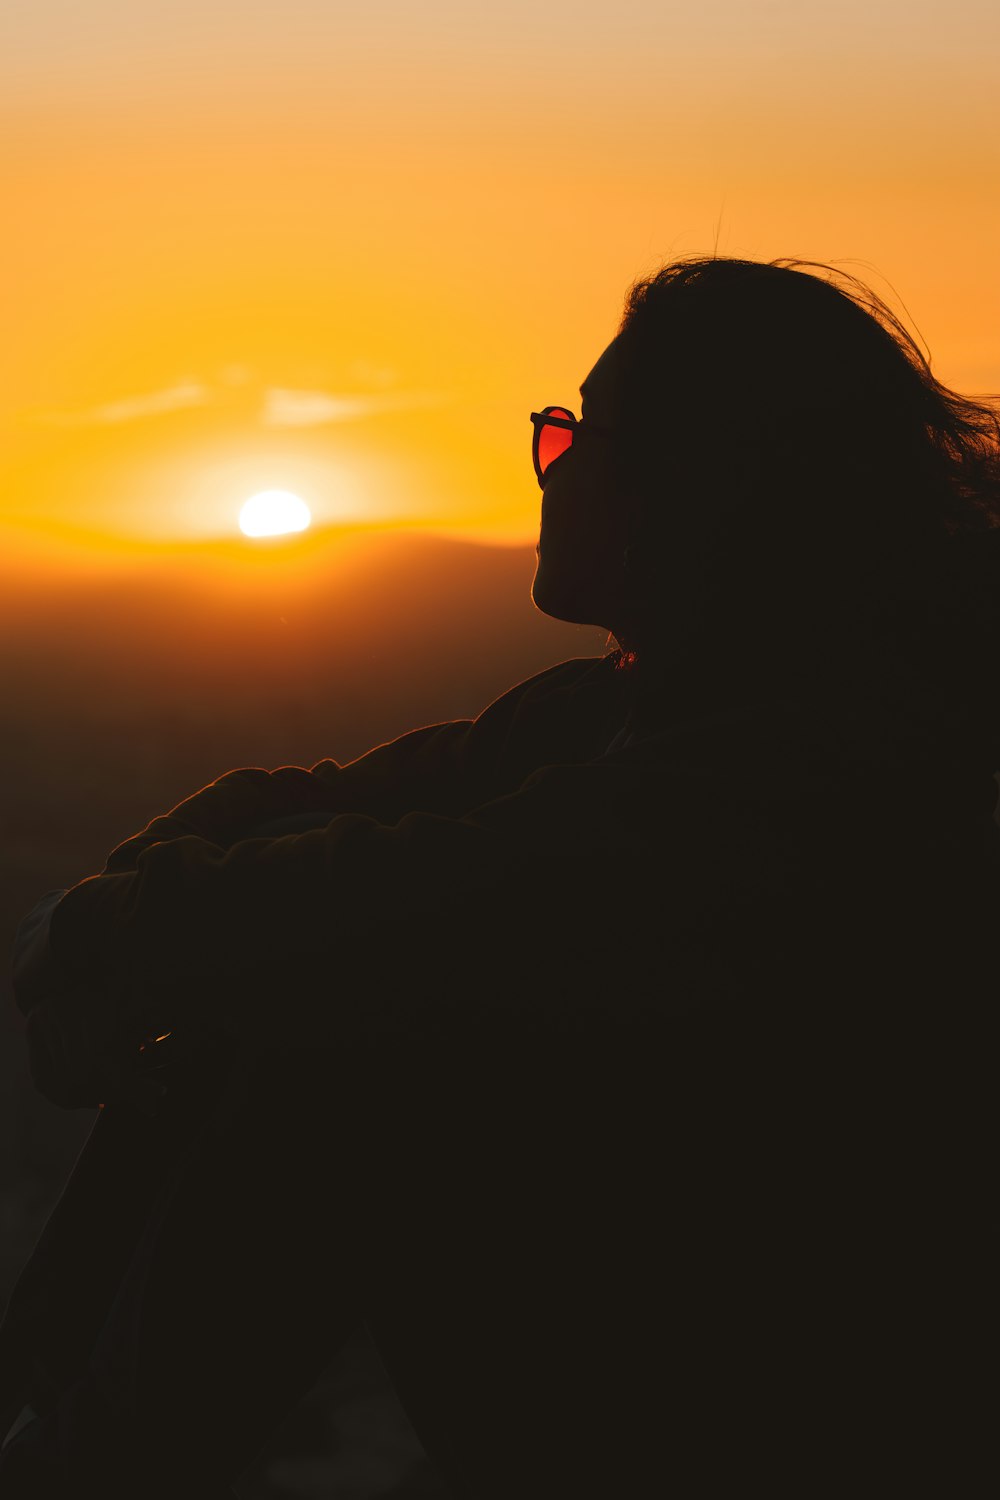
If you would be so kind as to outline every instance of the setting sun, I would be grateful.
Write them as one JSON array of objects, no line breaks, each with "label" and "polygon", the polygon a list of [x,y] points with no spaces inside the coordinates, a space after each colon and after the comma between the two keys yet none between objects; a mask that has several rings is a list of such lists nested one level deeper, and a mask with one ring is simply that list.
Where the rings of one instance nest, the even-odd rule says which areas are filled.
[{"label": "setting sun", "polygon": [[302,531],[308,528],[312,518],[308,507],[300,497],[288,491],[270,490],[255,494],[245,502],[240,512],[239,525],[242,532],[249,537],[269,536]]}]

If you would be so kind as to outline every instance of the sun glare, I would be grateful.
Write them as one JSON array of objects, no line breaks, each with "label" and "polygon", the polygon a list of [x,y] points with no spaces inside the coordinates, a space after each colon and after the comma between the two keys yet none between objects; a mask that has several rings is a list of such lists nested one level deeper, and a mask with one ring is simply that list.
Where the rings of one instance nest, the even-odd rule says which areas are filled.
[{"label": "sun glare", "polygon": [[291,492],[279,490],[268,490],[254,495],[245,502],[240,511],[239,524],[241,531],[249,537],[262,537],[302,531],[308,528],[312,518],[308,507],[300,497]]}]

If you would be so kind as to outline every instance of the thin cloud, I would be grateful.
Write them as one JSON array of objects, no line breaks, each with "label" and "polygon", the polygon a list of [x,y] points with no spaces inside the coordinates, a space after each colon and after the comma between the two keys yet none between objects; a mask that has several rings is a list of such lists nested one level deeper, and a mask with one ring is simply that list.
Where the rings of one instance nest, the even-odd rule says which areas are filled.
[{"label": "thin cloud", "polygon": [[[219,372],[215,384],[189,379],[160,390],[133,395],[79,410],[34,408],[20,413],[23,420],[48,426],[83,428],[125,423],[231,400],[234,387],[245,387],[252,379],[252,372],[245,366],[228,366]],[[453,399],[445,393],[423,391],[399,392],[382,391],[352,394],[335,394],[328,391],[267,387],[262,390],[259,421],[266,427],[309,427],[357,420],[388,412],[437,406]]]},{"label": "thin cloud", "polygon": [[284,388],[267,388],[260,419],[265,426],[302,427],[356,420],[386,412],[442,405],[450,399],[446,394],[437,392],[416,392],[388,394],[335,395],[322,391],[297,390]]},{"label": "thin cloud", "polygon": [[210,388],[198,382],[188,381],[161,390],[127,397],[78,411],[43,410],[29,413],[30,418],[48,425],[63,426],[86,426],[124,423],[179,410],[205,405],[211,398]]}]

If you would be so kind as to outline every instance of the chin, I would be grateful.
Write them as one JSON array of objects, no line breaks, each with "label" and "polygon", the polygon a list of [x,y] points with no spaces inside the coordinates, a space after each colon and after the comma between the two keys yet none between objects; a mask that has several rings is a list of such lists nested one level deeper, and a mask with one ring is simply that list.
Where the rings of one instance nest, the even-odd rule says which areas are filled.
[{"label": "chin", "polygon": [[560,595],[560,591],[548,574],[540,555],[531,589],[531,598],[534,605],[540,612],[555,618],[565,618],[562,611],[567,601]]},{"label": "chin", "polygon": [[546,577],[540,569],[536,574],[531,590],[531,599],[537,609],[548,616],[567,623],[605,628],[602,617],[604,612],[583,598],[571,588],[559,585]]}]

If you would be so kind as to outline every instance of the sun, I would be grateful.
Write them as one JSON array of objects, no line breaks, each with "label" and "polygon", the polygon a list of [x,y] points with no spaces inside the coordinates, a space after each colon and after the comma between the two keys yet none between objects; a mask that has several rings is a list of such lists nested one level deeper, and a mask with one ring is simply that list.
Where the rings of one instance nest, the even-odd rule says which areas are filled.
[{"label": "sun", "polygon": [[280,490],[267,490],[253,495],[242,506],[239,517],[239,525],[242,532],[249,537],[269,536],[302,531],[308,528],[312,518],[308,506],[300,497],[291,492]]}]

